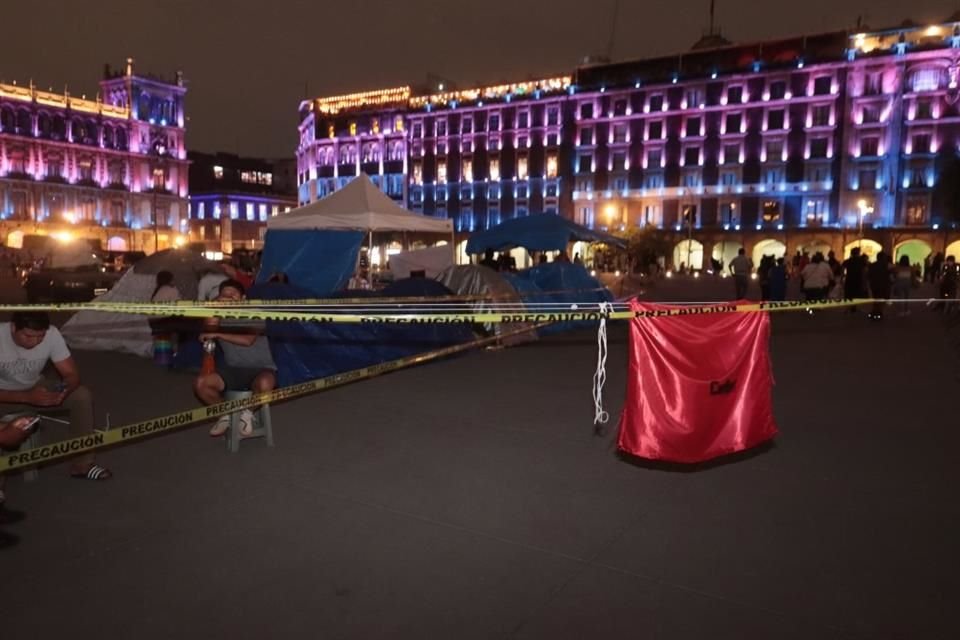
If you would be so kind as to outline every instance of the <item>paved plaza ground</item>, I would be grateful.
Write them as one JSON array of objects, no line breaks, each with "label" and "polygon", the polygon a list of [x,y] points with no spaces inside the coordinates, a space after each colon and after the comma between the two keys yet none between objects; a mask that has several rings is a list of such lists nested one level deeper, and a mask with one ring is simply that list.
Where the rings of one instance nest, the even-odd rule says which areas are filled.
[{"label": "paved plaza ground", "polygon": [[[686,468],[646,464],[614,451],[615,423],[600,437],[594,435],[591,379],[596,361],[596,334],[581,333],[511,349],[479,352],[400,372],[273,407],[277,447],[249,440],[232,456],[200,426],[103,454],[117,478],[102,485],[69,479],[64,466],[45,468],[37,482],[9,481],[10,502],[30,515],[13,529],[23,542],[0,555],[0,634],[4,638],[416,638],[420,639],[703,638],[955,638],[960,596],[957,393],[960,358],[940,317],[918,307],[911,316],[870,325],[862,313],[777,314],[771,347],[776,379],[774,402],[780,434],[772,446],[714,464]],[[96,394],[100,422],[108,412],[114,425],[191,407],[190,376],[162,372],[144,360],[112,353],[78,352],[83,375]],[[612,330],[605,403],[616,421],[626,382],[626,330],[622,324]],[[730,282],[662,283],[647,295],[668,299],[724,297]]]}]

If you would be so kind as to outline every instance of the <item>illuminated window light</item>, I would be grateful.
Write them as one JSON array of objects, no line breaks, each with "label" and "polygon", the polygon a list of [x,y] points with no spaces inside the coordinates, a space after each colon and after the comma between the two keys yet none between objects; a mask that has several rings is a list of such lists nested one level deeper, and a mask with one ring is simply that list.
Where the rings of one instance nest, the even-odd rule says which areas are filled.
[{"label": "illuminated window light", "polygon": [[718,77],[718,73],[715,71],[711,73],[711,79],[715,79]]},{"label": "illuminated window light", "polygon": [[639,89],[641,87],[641,83],[639,80],[635,82],[634,87],[635,89]]}]

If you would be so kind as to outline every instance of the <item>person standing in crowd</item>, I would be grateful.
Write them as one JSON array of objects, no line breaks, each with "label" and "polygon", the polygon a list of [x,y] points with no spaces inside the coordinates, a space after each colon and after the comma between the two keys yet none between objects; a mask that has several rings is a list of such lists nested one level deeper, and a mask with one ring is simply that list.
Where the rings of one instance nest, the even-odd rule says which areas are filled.
[{"label": "person standing in crowd", "polygon": [[942,276],[942,272],[945,264],[944,252],[938,252],[934,257],[931,263],[930,278],[930,282],[935,282]]},{"label": "person standing in crowd", "polygon": [[485,252],[484,257],[479,263],[481,266],[485,266],[496,271],[498,269],[498,265],[497,261],[494,256],[494,251],[488,248]]},{"label": "person standing in crowd", "polygon": [[868,265],[868,279],[871,295],[876,300],[868,317],[876,321],[882,320],[884,307],[891,294],[891,272],[889,255],[881,251],[877,254],[875,262]]},{"label": "person standing in crowd", "polygon": [[787,285],[787,271],[784,257],[782,257],[776,259],[775,265],[770,269],[768,277],[769,279],[769,290],[770,300],[775,301],[785,301]]},{"label": "person standing in crowd", "polygon": [[773,255],[763,255],[757,270],[758,278],[761,290],[761,300],[769,300],[770,296],[769,273],[775,263]]},{"label": "person standing in crowd", "polygon": [[900,305],[900,315],[906,315],[910,313],[909,306],[910,293],[914,282],[915,273],[911,265],[909,256],[903,254],[894,269],[892,289],[892,297],[903,301]]},{"label": "person standing in crowd", "polygon": [[[860,253],[860,248],[856,247],[851,250],[851,256],[843,262],[844,280],[844,298],[848,299],[861,298],[865,297],[865,272]],[[854,312],[857,310],[855,306],[850,306],[850,312]]]},{"label": "person standing in crowd", "polygon": [[833,273],[828,263],[824,261],[822,253],[817,252],[810,263],[806,265],[800,274],[802,290],[806,301],[821,301],[825,300],[832,284]]},{"label": "person standing in crowd", "polygon": [[942,299],[955,299],[957,295],[958,281],[960,281],[960,272],[958,272],[958,267],[955,256],[951,255],[946,258],[942,266],[940,273],[938,275],[940,279],[939,296]]},{"label": "person standing in crowd", "polygon": [[736,300],[743,300],[746,298],[750,275],[752,271],[753,267],[752,261],[745,255],[745,249],[741,247],[738,251],[738,255],[730,262],[730,269],[734,279]]}]

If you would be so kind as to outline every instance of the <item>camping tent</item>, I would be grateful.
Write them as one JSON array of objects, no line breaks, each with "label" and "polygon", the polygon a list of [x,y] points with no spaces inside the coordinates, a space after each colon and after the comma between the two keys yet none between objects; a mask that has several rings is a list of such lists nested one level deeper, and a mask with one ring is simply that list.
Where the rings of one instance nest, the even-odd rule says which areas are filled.
[{"label": "camping tent", "polygon": [[[478,313],[497,311],[509,308],[520,312],[524,310],[522,298],[511,283],[500,273],[482,265],[463,265],[449,267],[436,279],[458,295],[481,297],[470,305],[473,312]],[[511,334],[530,325],[515,323],[492,323],[483,327],[489,333],[494,333],[498,335]],[[537,339],[537,332],[532,331],[513,335],[503,340],[503,344],[509,346]]]},{"label": "camping tent", "polygon": [[267,222],[268,231],[281,230],[350,230],[368,232],[393,231],[426,232],[452,234],[453,229],[451,220],[433,218],[410,212],[398,205],[378,188],[366,174],[362,174],[341,189],[320,200],[274,217]]},{"label": "camping tent", "polygon": [[627,246],[623,240],[612,235],[587,228],[554,214],[535,214],[528,216],[510,219],[488,230],[474,233],[467,242],[466,253],[471,254],[483,253],[487,250],[500,251],[520,246],[530,251],[565,251],[569,242],[579,241],[604,243],[621,247]]},{"label": "camping tent", "polygon": [[[218,271],[217,265],[194,253],[182,250],[165,250],[153,254],[139,261],[134,267],[127,271],[111,290],[97,298],[96,302],[149,302],[156,285],[156,274],[161,271],[171,271],[174,275],[174,282],[181,294],[181,299],[196,299],[199,279],[205,274]],[[125,352],[146,357],[152,356],[152,336],[147,317],[143,315],[93,311],[80,311],[67,321],[61,330],[69,345],[74,348]]]},{"label": "camping tent", "polygon": [[413,272],[423,271],[426,278],[436,278],[446,269],[453,266],[453,256],[449,246],[439,246],[411,251],[403,252],[390,256],[389,261],[389,269],[395,279],[409,278]]},{"label": "camping tent", "polygon": [[423,216],[403,209],[381,191],[364,173],[343,188],[320,200],[269,219],[259,281],[264,282],[277,272],[286,273],[292,283],[317,295],[325,295],[343,288],[355,270],[357,257],[364,238],[378,232],[411,232],[453,234],[452,221]]}]

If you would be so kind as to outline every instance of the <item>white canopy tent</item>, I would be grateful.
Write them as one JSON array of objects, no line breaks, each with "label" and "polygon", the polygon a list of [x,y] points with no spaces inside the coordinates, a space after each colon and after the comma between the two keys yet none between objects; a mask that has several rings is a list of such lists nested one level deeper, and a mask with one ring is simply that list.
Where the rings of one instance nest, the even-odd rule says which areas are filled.
[{"label": "white canopy tent", "polygon": [[453,234],[453,226],[450,220],[433,218],[411,212],[398,205],[375,185],[366,174],[362,174],[341,189],[320,200],[274,217],[267,222],[268,230],[357,230],[371,233],[396,231]]}]

